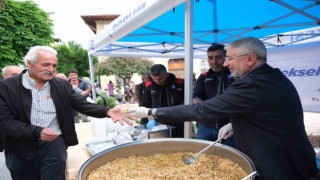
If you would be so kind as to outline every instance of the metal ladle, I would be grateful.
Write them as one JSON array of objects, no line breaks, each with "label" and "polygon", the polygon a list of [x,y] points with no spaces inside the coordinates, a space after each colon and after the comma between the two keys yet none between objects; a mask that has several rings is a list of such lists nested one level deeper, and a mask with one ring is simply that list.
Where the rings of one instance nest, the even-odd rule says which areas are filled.
[{"label": "metal ladle", "polygon": [[185,164],[189,165],[195,163],[200,154],[202,153],[212,146],[221,141],[224,137],[222,137],[220,138],[215,141],[199,152],[194,156],[190,155],[191,154],[186,154],[182,155],[182,160]]}]

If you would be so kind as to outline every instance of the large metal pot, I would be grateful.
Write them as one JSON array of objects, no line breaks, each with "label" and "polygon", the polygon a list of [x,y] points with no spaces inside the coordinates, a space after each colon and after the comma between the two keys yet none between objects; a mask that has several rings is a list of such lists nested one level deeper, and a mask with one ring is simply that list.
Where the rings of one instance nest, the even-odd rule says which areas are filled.
[{"label": "large metal pot", "polygon": [[[78,180],[86,180],[88,175],[91,171],[100,167],[106,163],[118,158],[128,157],[134,155],[141,155],[146,156],[155,154],[160,153],[183,152],[198,152],[213,142],[210,141],[198,140],[193,139],[173,138],[164,138],[160,139],[152,139],[145,141],[139,141],[131,143],[120,145],[103,151],[95,155],[85,162],[80,169],[78,176]],[[239,151],[231,147],[220,144],[218,144],[213,147],[209,148],[205,153],[219,156],[225,158],[229,159],[237,163],[249,174],[254,173],[255,171],[255,167],[252,161],[246,155]]]}]

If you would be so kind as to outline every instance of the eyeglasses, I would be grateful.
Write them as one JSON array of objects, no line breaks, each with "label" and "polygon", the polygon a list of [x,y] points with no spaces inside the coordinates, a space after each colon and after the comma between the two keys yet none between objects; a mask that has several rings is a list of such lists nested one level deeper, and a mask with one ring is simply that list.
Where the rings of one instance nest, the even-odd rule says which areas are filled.
[{"label": "eyeglasses", "polygon": [[244,55],[232,56],[226,56],[225,60],[227,61],[231,61],[235,58],[237,57],[241,57],[249,55],[250,54],[242,54]]}]

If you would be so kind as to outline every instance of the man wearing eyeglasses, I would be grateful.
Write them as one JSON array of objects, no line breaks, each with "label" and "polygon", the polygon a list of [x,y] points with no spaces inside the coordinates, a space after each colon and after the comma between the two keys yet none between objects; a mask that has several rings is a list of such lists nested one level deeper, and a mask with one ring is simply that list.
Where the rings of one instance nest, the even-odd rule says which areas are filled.
[{"label": "man wearing eyeglasses", "polygon": [[[208,58],[208,62],[210,69],[204,73],[199,76],[197,80],[193,95],[193,104],[196,104],[200,102],[214,97],[223,93],[224,90],[233,82],[233,78],[231,76],[229,69],[223,66],[225,60],[226,52],[224,48],[224,45],[220,44],[213,44],[208,48],[207,52]],[[214,141],[218,139],[219,129],[224,126],[230,122],[229,118],[225,117],[223,118],[211,118],[207,120],[198,121],[197,125],[198,130],[195,138],[200,139]],[[235,138],[231,137],[223,140],[222,143],[230,146],[235,147],[234,139]],[[229,133],[228,135],[230,136],[233,134]]]},{"label": "man wearing eyeglasses", "polygon": [[222,94],[208,100],[192,105],[181,105],[168,108],[159,108],[151,110],[141,107],[130,109],[127,115],[129,117],[141,118],[149,115],[155,116],[159,122],[176,121],[176,122],[191,121],[195,120],[199,121],[212,118],[218,118],[226,116],[230,118],[231,124],[226,125],[227,128],[221,134],[225,134],[233,130],[236,146],[241,151],[250,157],[260,175],[255,179],[298,180],[303,180],[318,179],[320,177],[316,162],[315,152],[308,139],[305,129],[303,119],[303,110],[299,96],[293,84],[279,69],[271,67],[267,64],[267,51],[263,42],[255,38],[249,37],[237,40],[227,45],[226,50],[227,50],[226,59],[224,66],[229,67],[232,77],[240,77],[230,85]]}]

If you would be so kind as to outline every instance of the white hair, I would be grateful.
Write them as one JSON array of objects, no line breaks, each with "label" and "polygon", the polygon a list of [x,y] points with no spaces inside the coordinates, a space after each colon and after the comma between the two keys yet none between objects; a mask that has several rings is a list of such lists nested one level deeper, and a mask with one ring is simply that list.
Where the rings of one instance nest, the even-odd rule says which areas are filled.
[{"label": "white hair", "polygon": [[6,71],[7,67],[7,66],[3,68],[2,69],[2,75],[4,75]]},{"label": "white hair", "polygon": [[39,51],[45,51],[53,54],[56,55],[58,54],[56,50],[51,47],[47,46],[35,46],[31,47],[27,54],[23,59],[24,59],[26,66],[28,62],[31,62],[33,65],[37,60],[37,56]]},{"label": "white hair", "polygon": [[242,38],[234,41],[227,45],[226,46],[225,48],[226,50],[230,48],[235,48],[239,49],[236,51],[241,54],[245,54],[252,53],[256,55],[257,59],[262,60],[265,62],[267,61],[267,50],[263,42],[259,39],[251,37],[245,37],[247,38]]},{"label": "white hair", "polygon": [[9,66],[4,66],[6,67],[2,68],[2,75],[5,75],[7,70],[7,68],[12,67],[17,67],[23,69],[19,66],[15,65],[7,65]]}]

